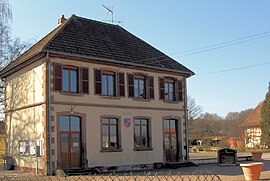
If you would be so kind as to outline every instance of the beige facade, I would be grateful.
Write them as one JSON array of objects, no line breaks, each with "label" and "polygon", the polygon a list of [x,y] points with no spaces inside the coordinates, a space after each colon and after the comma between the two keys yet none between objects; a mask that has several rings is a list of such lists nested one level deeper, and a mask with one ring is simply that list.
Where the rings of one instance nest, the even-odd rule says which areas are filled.
[{"label": "beige facade", "polygon": [[[186,122],[187,118],[187,92],[186,79],[194,74],[193,72],[128,32],[121,27],[85,19],[73,15],[17,59],[0,72],[0,77],[5,78],[5,120],[7,127],[7,155],[15,158],[15,165],[17,169],[44,174],[53,174],[56,169],[85,169],[93,167],[114,167],[144,165],[152,165],[157,162],[166,163],[185,162],[189,161],[188,154]],[[81,40],[73,39],[75,36]]]},{"label": "beige facade", "polygon": [[[59,131],[59,115],[67,115],[80,116],[85,123],[85,143],[85,152],[86,156],[85,160],[88,164],[88,167],[103,166],[115,166],[145,164],[151,164],[155,162],[166,162],[164,150],[163,123],[163,119],[177,119],[178,128],[179,158],[181,162],[187,161],[186,148],[184,101],[176,102],[165,102],[159,99],[158,77],[169,76],[184,80],[186,77],[173,75],[168,73],[164,74],[156,71],[145,71],[108,65],[80,62],[75,62],[71,60],[59,59],[50,59],[51,71],[50,70],[51,84],[50,99],[51,105],[50,119],[51,129],[51,137],[54,141],[51,144],[51,152],[52,170],[59,168],[60,146],[58,141]],[[6,78],[6,122],[8,126],[9,134],[7,140],[9,144],[8,149],[8,154],[14,156],[17,166],[22,169],[39,170],[44,173],[46,168],[46,121],[45,109],[46,107],[46,63],[35,63]],[[144,73],[154,77],[154,88],[155,96],[154,100],[147,100],[124,97],[123,98],[94,95],[94,68],[114,70],[127,73],[136,72]],[[65,65],[70,65],[89,68],[89,94],[69,94],[57,91],[54,91],[53,84],[54,75],[53,64],[55,62]],[[117,152],[101,152],[101,129],[100,120],[102,116],[118,117],[120,121],[121,139],[121,151]],[[132,122],[129,127],[125,127],[123,119],[127,117],[133,118],[136,117],[145,117],[151,119],[151,150],[139,151],[134,150],[134,130]],[[41,140],[43,144],[41,157],[25,155],[20,155],[20,142],[26,140],[32,141],[37,140]],[[128,92],[126,85],[125,92]]]}]

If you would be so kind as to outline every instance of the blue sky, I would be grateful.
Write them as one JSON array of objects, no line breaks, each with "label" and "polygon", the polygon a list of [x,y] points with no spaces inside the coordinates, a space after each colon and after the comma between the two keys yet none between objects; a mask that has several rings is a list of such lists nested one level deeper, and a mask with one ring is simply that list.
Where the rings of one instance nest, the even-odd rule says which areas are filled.
[{"label": "blue sky", "polygon": [[[90,19],[101,20],[110,20],[111,17],[101,5],[105,5],[109,7],[113,7],[114,13],[114,20],[123,21],[122,26],[129,31],[152,45],[194,71],[196,75],[188,79],[188,94],[195,99],[196,103],[202,106],[205,112],[216,113],[221,116],[225,116],[228,112],[232,112],[244,110],[248,108],[254,108],[259,102],[263,100],[267,90],[270,79],[270,33],[266,33],[260,38],[226,47],[187,56],[183,56],[192,50],[245,37],[270,31],[270,1],[266,0],[254,1],[256,0],[203,0],[185,0],[163,1],[154,0],[142,1],[135,1],[115,0],[107,1],[71,0],[67,1],[59,0],[48,0],[44,1],[30,0],[9,0],[13,10],[13,19],[12,26],[13,34],[25,40],[38,40],[44,36],[57,26],[57,20],[63,13],[67,18],[74,14]],[[251,68],[209,74],[207,73],[244,67],[251,66]]]}]

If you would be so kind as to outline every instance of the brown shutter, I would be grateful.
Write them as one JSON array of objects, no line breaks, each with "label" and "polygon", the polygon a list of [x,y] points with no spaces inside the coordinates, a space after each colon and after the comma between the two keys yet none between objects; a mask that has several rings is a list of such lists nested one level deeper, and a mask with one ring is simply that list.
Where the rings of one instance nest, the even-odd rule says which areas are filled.
[{"label": "brown shutter", "polygon": [[134,81],[133,74],[128,74],[128,93],[129,93],[128,97],[134,97]]},{"label": "brown shutter", "polygon": [[159,90],[160,94],[160,100],[164,100],[165,94],[165,92],[164,85],[165,87],[164,82],[164,78],[161,78],[160,76],[159,81],[159,88],[160,92]]},{"label": "brown shutter", "polygon": [[88,68],[84,67],[82,68],[81,69],[81,79],[82,93],[89,94],[89,72]]},{"label": "brown shutter", "polygon": [[119,96],[124,97],[125,97],[125,74],[124,73],[120,73],[119,71],[118,76],[118,82],[119,90],[118,88],[119,92]]},{"label": "brown shutter", "polygon": [[57,91],[62,91],[62,64],[56,63],[54,63],[54,90]]},{"label": "brown shutter", "polygon": [[182,80],[178,80],[177,83],[178,81],[178,99],[179,101],[183,101],[183,85]]},{"label": "brown shutter", "polygon": [[102,75],[101,74],[101,70],[97,69],[95,69],[94,72],[95,76],[94,74],[95,80],[95,94],[101,94],[102,85],[101,84],[101,79]]},{"label": "brown shutter", "polygon": [[154,77],[150,76],[148,77],[149,83],[149,97],[150,99],[154,99]]}]

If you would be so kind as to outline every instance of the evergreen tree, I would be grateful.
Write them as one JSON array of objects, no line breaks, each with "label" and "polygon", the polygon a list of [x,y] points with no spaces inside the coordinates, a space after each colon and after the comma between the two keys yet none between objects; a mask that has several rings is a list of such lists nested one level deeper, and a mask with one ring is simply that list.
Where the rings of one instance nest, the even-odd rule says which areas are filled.
[{"label": "evergreen tree", "polygon": [[261,112],[262,114],[261,127],[262,133],[261,140],[261,144],[266,144],[264,145],[270,146],[270,82],[269,84],[268,91],[265,97],[265,100],[264,100]]}]

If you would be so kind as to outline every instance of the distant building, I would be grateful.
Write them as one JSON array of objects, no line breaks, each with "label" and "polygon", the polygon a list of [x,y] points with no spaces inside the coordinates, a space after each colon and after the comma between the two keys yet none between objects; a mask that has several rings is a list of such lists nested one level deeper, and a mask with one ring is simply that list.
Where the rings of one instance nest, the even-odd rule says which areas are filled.
[{"label": "distant building", "polygon": [[17,59],[0,72],[0,77],[5,79],[5,119],[8,133],[7,144],[7,154],[15,158],[16,168],[26,171],[50,174],[57,169],[85,168],[101,166],[107,167],[131,165],[152,164],[156,162],[188,162],[187,119],[187,78],[195,74],[192,71],[119,26],[87,19],[73,15],[67,21],[63,16],[59,22],[59,26],[43,38]]},{"label": "distant building", "polygon": [[256,108],[252,111],[250,113],[248,117],[242,125],[239,125],[244,128],[244,139],[245,147],[249,148],[253,148],[258,147],[261,145],[261,134],[262,134],[260,125],[262,118],[261,110],[263,105],[263,102],[260,102]]}]

